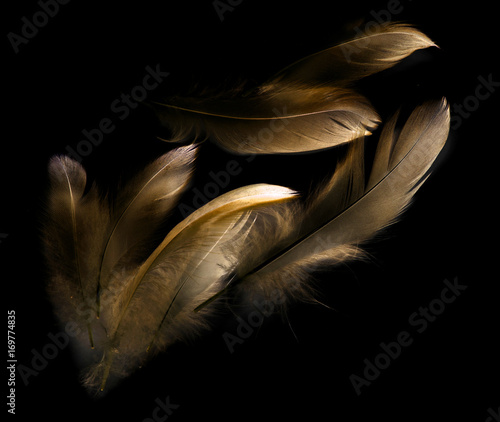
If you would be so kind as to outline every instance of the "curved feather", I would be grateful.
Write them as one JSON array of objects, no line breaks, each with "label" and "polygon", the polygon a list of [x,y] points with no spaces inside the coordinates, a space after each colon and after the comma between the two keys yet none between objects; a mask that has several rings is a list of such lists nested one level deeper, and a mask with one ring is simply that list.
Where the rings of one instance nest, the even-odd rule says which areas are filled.
[{"label": "curved feather", "polygon": [[[145,359],[145,353],[152,343],[157,343],[156,348],[162,348],[166,344],[203,326],[204,322],[201,318],[193,319],[191,310],[221,287],[218,282],[225,279],[233,264],[225,255],[226,248],[240,244],[240,250],[249,228],[248,223],[252,211],[264,206],[288,201],[296,196],[295,192],[285,187],[262,184],[258,184],[234,190],[215,199],[194,212],[172,229],[161,244],[139,268],[125,276],[120,288],[109,288],[109,295],[115,295],[114,300],[108,300],[108,311],[104,318],[110,340],[103,361],[96,367],[90,379],[99,379],[102,390],[110,373],[128,372]],[[167,316],[170,320],[165,334],[160,331]]]},{"label": "curved feather", "polygon": [[243,98],[221,99],[173,98],[161,104],[160,119],[162,123],[172,129],[172,142],[181,141],[189,138],[208,137],[230,152],[241,154],[284,154],[313,151],[329,148],[353,140],[360,131],[368,136],[380,120],[367,99],[351,90],[308,86],[281,85],[274,86],[268,85],[260,88],[258,93]]},{"label": "curved feather", "polygon": [[259,184],[237,189],[220,196],[194,212],[172,229],[157,248],[139,268],[133,280],[129,285],[124,300],[124,305],[119,314],[117,325],[118,326],[138,287],[146,275],[162,258],[166,257],[171,249],[177,247],[176,243],[190,242],[196,234],[208,228],[213,230],[221,221],[223,227],[233,224],[235,220],[239,220],[242,212],[266,204],[276,203],[291,199],[296,195],[292,190],[278,186]]},{"label": "curved feather", "polygon": [[121,189],[115,202],[114,214],[104,250],[101,256],[97,296],[99,313],[99,305],[100,289],[106,288],[109,276],[117,263],[133,250],[137,255],[137,247],[146,244],[168,214],[174,207],[189,182],[193,168],[193,163],[196,153],[196,148],[192,146],[178,148],[160,157],[150,164],[139,174]]},{"label": "curved feather", "polygon": [[301,59],[281,70],[276,76],[272,83],[319,84],[337,86],[346,86],[360,79],[392,67],[417,50],[437,46],[434,42],[419,30],[408,25],[397,23],[390,23],[372,27],[365,33],[360,34],[352,39]]}]

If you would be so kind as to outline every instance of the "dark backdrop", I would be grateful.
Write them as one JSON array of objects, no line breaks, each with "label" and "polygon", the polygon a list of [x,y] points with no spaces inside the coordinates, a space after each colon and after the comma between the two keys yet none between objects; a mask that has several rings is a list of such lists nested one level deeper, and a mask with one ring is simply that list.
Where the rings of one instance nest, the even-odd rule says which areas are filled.
[{"label": "dark backdrop", "polygon": [[[168,420],[286,420],[294,416],[299,420],[460,420],[483,421],[499,408],[498,381],[498,297],[492,292],[497,278],[495,262],[486,253],[496,247],[493,177],[497,136],[494,105],[498,92],[479,102],[467,118],[455,119],[448,143],[432,176],[416,196],[414,204],[399,222],[369,246],[370,261],[350,264],[317,276],[321,301],[330,307],[300,303],[290,308],[287,321],[271,317],[243,344],[230,354],[221,336],[225,329],[237,329],[234,321],[224,322],[193,344],[174,346],[100,400],[91,399],[78,383],[78,370],[67,347],[25,386],[17,376],[17,419],[28,420],[35,416],[58,420],[121,420],[140,421],[153,416],[157,398],[181,405]],[[169,73],[154,96],[187,91],[195,85],[226,88],[245,80],[256,83],[295,59],[332,45],[343,26],[358,19],[360,27],[381,16],[391,2],[304,2],[243,0],[219,17],[212,1],[140,2],[130,4],[73,0],[62,6],[16,54],[7,37],[3,38],[8,72],[4,79],[8,96],[4,101],[7,129],[2,145],[3,197],[0,252],[8,309],[15,309],[18,364],[30,364],[34,350],[43,350],[50,334],[59,331],[44,290],[44,271],[38,236],[47,180],[46,169],[49,158],[79,144],[83,130],[96,129],[103,118],[111,117],[116,128],[82,161],[91,176],[109,187],[170,147],[155,137],[165,135],[150,108],[139,105],[122,121],[110,109],[112,102],[141,82],[148,65]],[[474,93],[482,78],[500,81],[500,73],[494,62],[496,16],[491,7],[477,3],[400,0],[400,12],[389,17],[416,25],[441,47],[416,53],[397,67],[363,81],[359,87],[385,119],[401,105],[410,107],[425,99],[447,97],[453,111]],[[206,142],[202,147],[194,187],[204,188],[210,171],[221,171],[229,160],[237,158],[243,169],[224,190],[258,182],[277,183],[303,190],[332,170],[341,149],[295,157],[259,157],[249,163]],[[410,332],[414,341],[357,396],[350,379],[351,374],[362,375],[365,365],[382,351],[380,344],[394,342],[402,331]],[[441,296],[444,279],[468,286],[421,334],[408,322],[411,315]],[[42,7],[34,1],[11,5],[5,32],[20,33],[23,15],[30,19]],[[182,201],[191,206],[194,197],[191,190]]]}]

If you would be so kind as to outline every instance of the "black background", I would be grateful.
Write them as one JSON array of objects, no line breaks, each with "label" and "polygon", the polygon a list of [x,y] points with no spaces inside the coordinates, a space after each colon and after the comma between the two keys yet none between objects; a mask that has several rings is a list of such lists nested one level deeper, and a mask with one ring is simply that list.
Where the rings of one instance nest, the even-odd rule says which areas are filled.
[{"label": "black background", "polygon": [[[99,400],[89,397],[78,382],[78,370],[67,347],[25,386],[17,379],[17,419],[28,420],[35,416],[55,420],[142,420],[153,415],[156,397],[180,405],[169,420],[285,420],[295,416],[299,420],[361,421],[368,418],[386,420],[487,420],[489,408],[498,409],[498,298],[493,291],[498,279],[487,251],[495,252],[495,189],[492,185],[498,132],[494,115],[495,92],[452,132],[435,172],[418,193],[415,202],[399,223],[368,247],[372,259],[364,263],[352,263],[317,276],[321,301],[330,307],[300,303],[289,309],[287,321],[271,317],[231,355],[221,337],[224,330],[236,330],[235,320],[220,323],[213,332],[190,344],[176,345]],[[110,103],[141,83],[147,65],[171,73],[152,96],[186,92],[196,84],[222,90],[246,79],[255,84],[294,60],[331,45],[343,26],[358,19],[375,20],[372,13],[387,9],[388,2],[304,2],[244,0],[220,20],[211,1],[117,3],[71,0],[15,55],[7,37],[3,37],[8,71],[5,77],[6,134],[2,143],[2,232],[9,235],[1,239],[2,278],[7,289],[7,309],[15,309],[18,362],[30,366],[33,349],[41,351],[48,340],[47,334],[59,331],[44,290],[45,276],[39,241],[40,219],[47,184],[46,171],[48,159],[82,140],[82,130],[96,128],[103,117],[111,117],[117,126],[82,162],[91,177],[110,187],[171,147],[155,138],[166,135],[149,107],[140,106],[121,122],[110,110]],[[496,13],[482,4],[401,0],[402,11],[391,18],[415,24],[441,47],[418,52],[393,69],[363,80],[358,86],[385,119],[400,106],[411,107],[424,100],[446,96],[452,107],[474,93],[481,77],[500,80],[494,61]],[[209,172],[222,170],[230,159],[237,159],[243,169],[223,191],[250,183],[270,182],[305,190],[331,171],[342,149],[293,157],[259,157],[249,163],[206,142],[201,149],[194,186],[205,187]],[[401,331],[409,331],[415,341],[357,396],[348,376],[362,374],[365,359],[372,360],[381,352],[380,343],[394,341]],[[468,288],[421,335],[408,323],[411,314],[440,296],[445,280],[455,279]],[[12,6],[5,32],[20,33],[23,15],[30,19],[40,8],[33,0]],[[192,205],[192,191],[182,200]]]}]

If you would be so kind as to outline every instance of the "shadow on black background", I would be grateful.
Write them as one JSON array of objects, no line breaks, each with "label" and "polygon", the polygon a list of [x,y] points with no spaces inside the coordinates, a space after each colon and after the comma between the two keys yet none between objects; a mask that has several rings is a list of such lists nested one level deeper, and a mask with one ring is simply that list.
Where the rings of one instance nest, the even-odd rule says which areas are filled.
[{"label": "shadow on black background", "polygon": [[[317,276],[320,300],[331,308],[298,303],[289,310],[288,321],[270,318],[230,354],[221,334],[238,326],[231,315],[219,321],[213,331],[192,344],[173,346],[100,400],[90,398],[80,385],[69,347],[62,350],[25,386],[18,374],[16,418],[48,417],[52,420],[116,420],[139,421],[153,417],[157,399],[180,405],[168,420],[284,420],[295,416],[299,420],[361,421],[367,418],[386,420],[485,420],[498,406],[498,335],[498,303],[493,292],[495,275],[488,267],[493,262],[483,254],[493,233],[491,188],[487,188],[496,133],[493,103],[496,91],[453,130],[435,172],[418,193],[415,202],[400,222],[367,248],[372,256],[368,262],[352,263]],[[163,134],[150,108],[140,105],[123,120],[109,108],[115,100],[141,82],[147,66],[159,66],[169,74],[153,96],[187,91],[196,84],[222,89],[243,81],[257,82],[300,57],[331,45],[344,25],[357,19],[374,20],[374,14],[387,9],[388,2],[357,3],[347,6],[310,1],[300,4],[243,0],[220,19],[211,1],[120,4],[69,1],[15,54],[9,41],[4,39],[9,72],[6,77],[8,134],[2,144],[4,179],[2,232],[7,234],[0,245],[8,308],[17,311],[16,348],[19,364],[30,365],[34,350],[41,351],[58,328],[44,291],[44,270],[38,237],[47,179],[46,168],[49,157],[77,146],[84,130],[96,129],[103,118],[110,118],[116,126],[82,161],[91,176],[110,187],[170,147],[155,137]],[[363,80],[358,86],[385,119],[401,105],[409,107],[429,98],[447,97],[452,109],[474,93],[481,77],[500,81],[493,59],[493,15],[478,4],[443,3],[400,0],[401,12],[391,18],[413,23],[441,47],[418,52],[393,69]],[[204,187],[210,171],[222,170],[230,158],[239,160],[243,169],[224,190],[258,182],[276,183],[304,190],[332,170],[341,149],[297,157],[259,157],[249,163],[206,142],[202,147],[194,186]],[[402,331],[410,331],[414,340],[358,397],[348,377],[363,374],[365,358],[372,361],[381,352],[380,343],[393,342]],[[447,278],[468,287],[421,335],[409,323],[409,316],[440,296]],[[34,0],[14,6],[6,32],[20,33],[23,15],[29,18],[41,7]]]}]

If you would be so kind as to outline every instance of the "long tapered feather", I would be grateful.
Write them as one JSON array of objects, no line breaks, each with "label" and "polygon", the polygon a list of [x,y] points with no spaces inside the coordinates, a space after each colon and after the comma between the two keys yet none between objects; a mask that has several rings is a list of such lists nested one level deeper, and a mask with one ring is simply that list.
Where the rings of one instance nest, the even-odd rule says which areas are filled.
[{"label": "long tapered feather", "polygon": [[416,29],[400,24],[381,25],[370,32],[305,58],[287,67],[252,91],[230,96],[219,95],[215,98],[172,97],[158,103],[160,120],[172,130],[171,141],[178,141],[190,138],[209,137],[230,152],[241,154],[295,153],[321,150],[354,140],[361,133],[368,135],[378,124],[379,118],[366,99],[346,86],[357,80],[391,67],[416,50],[436,45],[430,39]]},{"label": "long tapered feather", "polygon": [[[121,189],[115,202],[114,214],[105,247],[102,253],[98,285],[98,289],[106,288],[109,275],[119,260],[124,258],[132,250],[137,251],[137,247],[148,243],[160,224],[177,203],[178,199],[185,189],[192,173],[192,166],[196,152],[196,148],[191,146],[176,149],[171,152],[160,157],[149,165]],[[100,298],[100,290],[96,297]]]},{"label": "long tapered feather", "polygon": [[190,215],[171,230],[163,241],[139,268],[132,281],[127,287],[127,293],[123,299],[124,305],[118,312],[117,327],[120,323],[137,289],[150,269],[163,258],[167,257],[171,249],[176,247],[177,243],[183,245],[183,241],[193,242],[192,238],[203,230],[218,230],[218,221],[222,221],[222,226],[225,230],[226,226],[232,224],[241,217],[243,211],[265,204],[279,202],[290,199],[296,194],[289,189],[270,185],[260,184],[234,190],[213,200]]},{"label": "long tapered feather", "polygon": [[351,40],[347,40],[329,48],[301,59],[278,72],[273,83],[288,83],[292,82],[300,84],[310,83],[339,86],[346,86],[358,80],[391,67],[417,50],[437,46],[432,40],[420,31],[408,25],[397,23],[389,23],[370,27],[365,33],[359,34]]},{"label": "long tapered feather", "polygon": [[276,153],[283,154],[321,150],[353,140],[360,130],[367,135],[376,127],[379,121],[378,116],[364,97],[351,90],[339,88],[327,88],[310,85],[302,86],[286,85],[282,84],[272,87],[268,84],[265,88],[261,88],[259,93],[249,97],[223,100],[186,98],[171,98],[168,103],[161,103],[160,120],[172,129],[172,140],[177,141],[200,136],[212,138],[222,147],[231,152],[241,154],[263,154]]}]

